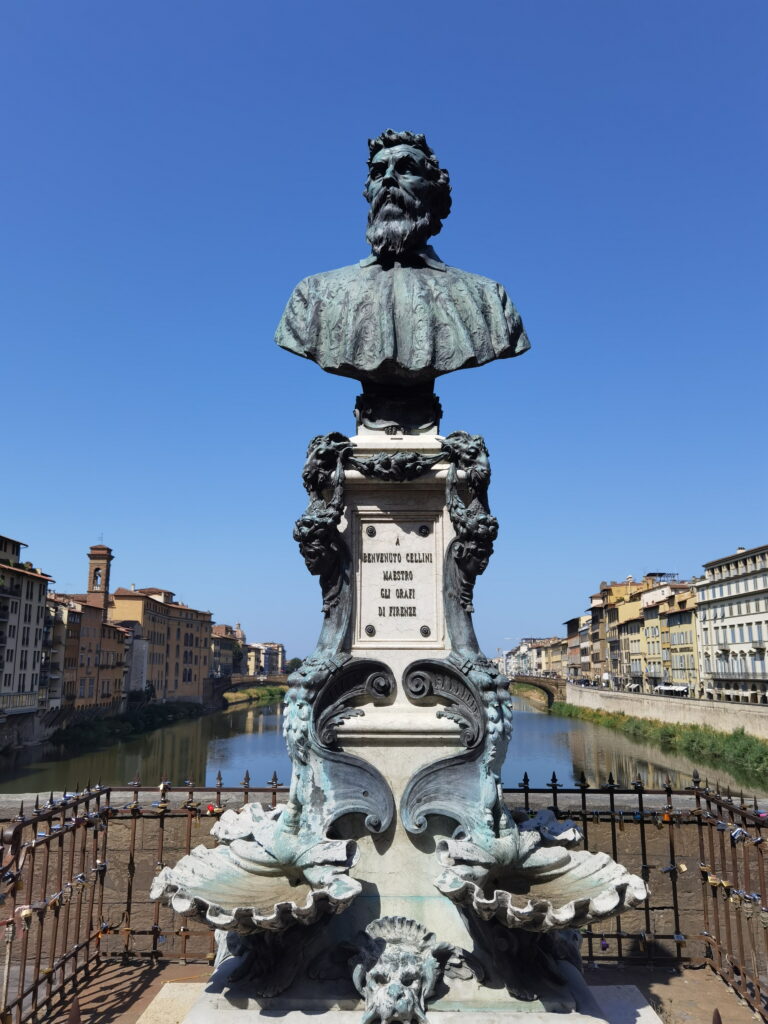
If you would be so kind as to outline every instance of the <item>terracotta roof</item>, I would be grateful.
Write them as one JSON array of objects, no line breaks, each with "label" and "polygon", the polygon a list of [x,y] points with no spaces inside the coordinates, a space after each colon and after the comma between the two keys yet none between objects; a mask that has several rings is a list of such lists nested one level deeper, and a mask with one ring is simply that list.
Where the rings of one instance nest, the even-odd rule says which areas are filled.
[{"label": "terracotta roof", "polygon": [[8,570],[40,580],[45,580],[51,582],[56,582],[53,578],[40,571],[29,570],[25,569],[18,565],[12,565],[0,564],[0,573],[6,570]]},{"label": "terracotta roof", "polygon": [[94,607],[102,608],[102,593],[86,593],[84,594],[74,594],[60,595],[77,602]]},{"label": "terracotta roof", "polygon": [[170,601],[163,601],[153,595],[168,593],[172,592],[158,588],[145,588],[134,590],[123,588],[117,588],[111,596],[122,598],[126,597],[152,600],[163,607],[183,610],[205,616],[212,616],[212,611],[191,608],[187,605],[182,603]]}]

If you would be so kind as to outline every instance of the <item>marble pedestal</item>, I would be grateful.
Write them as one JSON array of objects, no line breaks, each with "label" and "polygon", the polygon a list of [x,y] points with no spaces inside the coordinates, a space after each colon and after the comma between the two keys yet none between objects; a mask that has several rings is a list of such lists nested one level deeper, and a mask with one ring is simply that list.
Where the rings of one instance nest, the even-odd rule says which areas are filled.
[{"label": "marble pedestal", "polygon": [[221,844],[216,850],[199,849],[157,877],[152,895],[170,899],[175,909],[221,930],[218,964],[209,992],[188,1023],[236,1012],[254,1017],[319,1015],[329,1018],[425,1023],[425,1008],[438,1019],[469,1011],[490,1024],[497,1014],[574,1014],[598,1018],[602,1013],[578,969],[579,927],[636,906],[645,896],[644,884],[606,857],[572,849],[580,839],[577,831],[547,816],[515,818],[504,805],[499,775],[513,726],[508,684],[479,649],[472,621],[474,584],[487,565],[499,527],[488,506],[489,462],[483,439],[467,434],[390,436],[379,432],[350,439],[335,433],[312,440],[302,476],[310,503],[293,530],[308,568],[321,582],[324,620],[316,650],[291,677],[284,723],[293,769],[287,805],[267,815],[255,805],[223,814],[214,831]]},{"label": "marble pedestal", "polygon": [[[445,550],[455,535],[444,503],[447,465],[439,465],[412,482],[392,482],[368,478],[352,469],[345,473],[345,514],[341,530],[351,554],[353,601],[350,654],[388,665],[396,681],[395,700],[389,707],[364,707],[362,716],[345,721],[337,733],[341,748],[375,765],[390,785],[396,808],[400,805],[406,785],[417,770],[463,750],[458,725],[446,718],[436,718],[437,706],[418,707],[408,700],[403,687],[403,674],[410,664],[424,658],[444,659],[450,653],[443,606],[443,569]],[[336,924],[342,929],[361,929],[380,916],[401,915],[417,920],[443,939],[465,946],[469,940],[457,909],[435,889],[435,842],[453,832],[454,824],[447,820],[432,820],[424,836],[408,835],[398,815],[385,835],[358,837],[360,856],[353,874],[367,882],[363,893]],[[429,456],[440,455],[440,440],[435,436],[395,438],[380,434],[352,438],[357,458],[406,450]]]},{"label": "marble pedestal", "polygon": [[[217,994],[210,985],[170,983],[165,985],[139,1019],[136,1024],[212,1024],[262,1024],[266,1020],[278,1019],[283,1024],[311,1024],[321,1019],[323,1024],[359,1024],[360,1009],[328,1009],[320,1016],[316,1010],[278,1010],[261,1007],[252,1001]],[[634,985],[600,986],[590,990],[599,1009],[599,1017],[572,1012],[566,1019],[562,1015],[536,1011],[519,1017],[519,1024],[587,1024],[662,1024],[661,1020]],[[466,1024],[466,1013],[461,1011],[429,1011],[433,1024]],[[488,1010],[478,1017],[477,1024],[508,1024],[516,1017],[507,1010]]]}]

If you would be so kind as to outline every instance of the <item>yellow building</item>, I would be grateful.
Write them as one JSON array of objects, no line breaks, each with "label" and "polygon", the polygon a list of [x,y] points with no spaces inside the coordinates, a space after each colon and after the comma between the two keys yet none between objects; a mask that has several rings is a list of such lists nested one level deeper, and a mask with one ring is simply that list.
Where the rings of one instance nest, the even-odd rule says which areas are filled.
[{"label": "yellow building", "polygon": [[[647,578],[637,581],[629,575],[624,581],[601,582],[599,594],[592,596],[592,619],[593,639],[592,656],[593,664],[592,673],[594,679],[599,669],[602,681],[615,686],[628,686],[638,681],[633,678],[632,660],[639,652],[636,634],[642,615],[639,595],[654,584]],[[601,609],[595,623],[595,607]],[[637,666],[637,675],[641,675],[641,667]]]},{"label": "yellow building", "polygon": [[641,655],[641,636],[643,617],[642,606],[640,600],[640,591],[633,593],[628,593],[617,601],[617,629],[619,644],[619,668],[618,679],[619,685],[628,690],[641,690],[643,681],[643,661]]},{"label": "yellow building", "polygon": [[663,683],[670,692],[692,697],[704,697],[699,668],[696,622],[696,589],[692,586],[682,590],[677,590],[660,606],[662,649]]},{"label": "yellow building", "polygon": [[537,674],[551,676],[564,676],[566,672],[567,650],[567,640],[556,637],[537,639],[531,641],[530,647],[532,671]]},{"label": "yellow building", "polygon": [[280,643],[274,642],[248,643],[245,652],[248,675],[276,675],[285,673],[285,647]]},{"label": "yellow building", "polygon": [[600,592],[592,597],[591,644],[592,678],[596,679],[596,668],[603,667],[602,680],[617,688],[635,691],[660,692],[665,685],[662,628],[666,628],[667,602],[677,593],[690,591],[689,584],[676,581],[674,574],[649,573],[637,581],[631,575],[621,582],[601,583]]},{"label": "yellow building", "polygon": [[202,702],[204,693],[204,684],[209,675],[211,631],[211,613],[191,608],[175,601],[173,592],[157,588],[130,589],[117,588],[109,598],[109,616],[112,621],[130,626],[148,640],[146,682],[153,690],[156,697],[162,699]]}]

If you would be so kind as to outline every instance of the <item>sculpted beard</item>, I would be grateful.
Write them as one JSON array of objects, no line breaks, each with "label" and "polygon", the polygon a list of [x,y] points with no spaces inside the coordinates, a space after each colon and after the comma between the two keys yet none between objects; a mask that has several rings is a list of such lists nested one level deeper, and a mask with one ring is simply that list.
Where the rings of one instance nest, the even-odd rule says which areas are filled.
[{"label": "sculpted beard", "polygon": [[[435,234],[439,226],[430,207],[426,206],[406,192],[393,188],[388,188],[381,191],[371,203],[369,211],[366,238],[376,255],[398,255],[423,244],[431,235]],[[393,211],[392,205],[398,206],[400,213]],[[383,209],[386,203],[391,204],[387,209]]]}]

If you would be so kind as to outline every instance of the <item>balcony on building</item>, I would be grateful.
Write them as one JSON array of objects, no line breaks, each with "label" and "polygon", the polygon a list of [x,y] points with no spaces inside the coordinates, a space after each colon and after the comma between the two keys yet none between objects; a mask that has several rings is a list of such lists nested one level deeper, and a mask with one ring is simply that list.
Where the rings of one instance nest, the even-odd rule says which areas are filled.
[{"label": "balcony on building", "polygon": [[743,680],[748,681],[753,680],[760,681],[764,681],[768,680],[768,669],[736,669],[730,668],[716,667],[708,670],[708,674],[714,679],[731,680]]},{"label": "balcony on building", "polygon": [[0,713],[4,712],[5,714],[10,715],[29,713],[37,711],[38,707],[38,700],[37,691],[31,692],[6,694],[0,695]]}]

